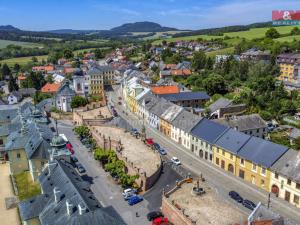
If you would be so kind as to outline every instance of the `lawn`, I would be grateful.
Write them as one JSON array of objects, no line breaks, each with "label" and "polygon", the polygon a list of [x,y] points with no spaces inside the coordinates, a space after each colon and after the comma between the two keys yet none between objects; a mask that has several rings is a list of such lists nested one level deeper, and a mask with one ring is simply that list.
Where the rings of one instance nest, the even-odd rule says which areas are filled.
[{"label": "lawn", "polygon": [[283,131],[277,131],[279,132],[274,132],[270,133],[270,137],[272,142],[283,145],[289,147],[291,147],[289,138],[287,132]]},{"label": "lawn", "polygon": [[300,35],[295,35],[293,36],[289,36],[276,39],[275,40],[279,42],[290,42],[294,41],[294,39],[298,41],[300,41]]},{"label": "lawn", "polygon": [[215,51],[207,52],[206,55],[210,57],[215,57],[217,55],[232,54],[234,51],[234,47],[230,47],[221,49]]},{"label": "lawn", "polygon": [[[5,62],[8,66],[12,66],[17,63],[21,65],[25,65],[29,62],[32,61],[32,56],[28,56],[30,57],[23,57],[13,58],[2,60],[1,59],[0,64],[4,64]],[[41,56],[37,56],[35,57],[39,60],[37,61],[47,60],[48,56],[49,55],[45,55]]]},{"label": "lawn", "polygon": [[[226,33],[225,32],[223,36],[217,36],[201,35],[189,36],[185,37],[181,37],[165,39],[168,42],[172,42],[182,40],[197,40],[198,38],[202,38],[206,40],[214,39],[218,38],[222,38],[225,36],[234,37],[238,37],[231,41],[235,42],[239,40],[237,39],[243,38],[251,40],[251,39],[264,37],[266,32],[269,28],[270,27],[265,27],[267,28],[253,28],[247,31],[232,32]],[[294,26],[283,26],[279,27],[275,27],[280,34],[287,34],[291,31]],[[159,44],[163,41],[161,40],[157,40],[152,44]],[[230,40],[226,41],[230,43]],[[288,36],[287,39],[289,40]],[[291,37],[293,41],[293,39],[291,36],[290,39]],[[234,44],[236,43],[231,43]]]},{"label": "lawn", "polygon": [[18,191],[19,200],[22,201],[38,195],[41,194],[41,190],[39,185],[37,182],[33,182],[31,178],[31,176],[29,172],[22,172],[22,173],[15,175],[14,175]]},{"label": "lawn", "polygon": [[3,48],[7,47],[9,45],[15,45],[28,48],[41,47],[43,47],[43,45],[35,43],[27,42],[12,41],[8,40],[0,40],[0,49]]}]

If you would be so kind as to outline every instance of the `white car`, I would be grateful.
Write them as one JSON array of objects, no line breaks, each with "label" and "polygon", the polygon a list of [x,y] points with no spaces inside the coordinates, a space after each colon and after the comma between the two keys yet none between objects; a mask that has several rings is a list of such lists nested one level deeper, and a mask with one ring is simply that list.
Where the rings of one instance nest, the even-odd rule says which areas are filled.
[{"label": "white car", "polygon": [[137,192],[137,190],[136,189],[128,188],[130,189],[125,189],[122,194],[124,197],[129,194],[136,194]]},{"label": "white car", "polygon": [[175,165],[180,165],[181,164],[180,160],[176,157],[172,157],[171,160]]}]

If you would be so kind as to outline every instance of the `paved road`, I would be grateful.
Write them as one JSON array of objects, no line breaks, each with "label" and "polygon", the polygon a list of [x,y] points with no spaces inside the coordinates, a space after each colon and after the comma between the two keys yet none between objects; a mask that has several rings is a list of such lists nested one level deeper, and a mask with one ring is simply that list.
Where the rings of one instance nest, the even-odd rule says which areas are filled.
[{"label": "paved road", "polygon": [[[159,132],[158,130],[154,129],[145,123],[146,132],[147,136],[152,138],[166,149],[169,157],[174,156],[178,157],[181,161],[186,169],[198,175],[202,174],[210,185],[215,188],[220,195],[226,200],[230,202],[237,207],[237,209],[241,210],[249,214],[251,212],[240,205],[239,205],[228,197],[228,192],[232,190],[236,190],[244,197],[257,203],[261,202],[266,205],[268,201],[268,193],[245,181],[239,178],[234,176],[210,163],[199,158],[191,152],[170,139]],[[272,196],[270,206],[272,210],[296,223],[300,224],[300,210],[281,199]],[[120,105],[114,104],[116,109],[122,118],[123,118],[133,126],[139,129],[143,126],[143,122],[133,114],[124,108],[124,104]],[[115,92],[108,92],[109,100],[116,104],[117,101],[117,95],[121,95],[120,90],[116,90]]]},{"label": "paved road", "polygon": [[[161,205],[162,192],[163,188],[173,187],[175,184],[177,179],[179,180],[183,178],[179,173],[186,174],[181,170],[177,173],[169,163],[164,166],[163,172],[158,181],[144,196],[145,200],[142,202],[134,206],[129,206],[121,195],[122,191],[121,187],[114,182],[110,175],[103,170],[98,162],[94,160],[91,154],[88,150],[78,139],[74,134],[72,130],[73,126],[69,121],[58,122],[58,127],[59,133],[64,133],[73,146],[75,151],[75,155],[85,168],[87,173],[82,177],[91,183],[91,188],[95,195],[102,205],[104,207],[112,206],[122,219],[129,225],[133,224],[136,225],[145,225],[150,224],[145,217],[147,213],[154,210],[158,210]],[[140,216],[138,217],[134,216],[137,211]]]}]

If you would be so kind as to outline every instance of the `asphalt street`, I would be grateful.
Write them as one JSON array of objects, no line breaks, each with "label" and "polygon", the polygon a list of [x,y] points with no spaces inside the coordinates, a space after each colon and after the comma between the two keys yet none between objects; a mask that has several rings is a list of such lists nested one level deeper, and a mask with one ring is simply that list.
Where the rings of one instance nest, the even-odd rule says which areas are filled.
[{"label": "asphalt street", "polygon": [[[180,168],[173,169],[173,166],[169,163],[164,164],[163,172],[155,185],[149,191],[145,193],[143,201],[133,206],[129,206],[126,201],[124,201],[122,194],[122,188],[113,180],[109,174],[105,172],[97,161],[93,159],[91,152],[84,146],[74,134],[72,130],[74,125],[69,121],[60,121],[58,124],[58,129],[59,133],[64,133],[68,139],[72,144],[75,151],[75,155],[86,170],[86,174],[82,176],[85,180],[91,183],[91,188],[97,198],[103,207],[111,207],[115,210],[125,223],[129,225],[133,224],[138,225],[143,225],[150,224],[146,218],[147,213],[159,209],[161,205],[162,194],[163,188],[167,189],[173,187],[178,179],[179,180],[188,173],[186,173]],[[138,212],[139,217],[136,217],[136,212]]]},{"label": "asphalt street", "polygon": [[[118,89],[114,92],[109,92],[108,94],[109,100],[116,104],[114,105],[120,116],[137,129],[141,129],[144,124],[147,136],[152,138],[158,143],[166,149],[168,153],[168,157],[177,156],[182,163],[184,168],[190,171],[190,172],[199,176],[202,174],[211,187],[215,188],[221,197],[234,205],[237,209],[250,214],[250,211],[239,204],[230,199],[228,195],[229,191],[234,190],[239,192],[242,197],[250,200],[256,203],[261,202],[267,206],[269,193],[239,178],[234,176],[210,163],[204,160],[199,158],[194,154],[169,138],[165,136],[157,130],[145,123],[139,118],[124,107],[124,104],[117,104],[117,95],[120,96],[121,94]],[[270,207],[272,210],[289,219],[295,223],[300,224],[300,210],[285,201],[274,196],[271,196]]]}]

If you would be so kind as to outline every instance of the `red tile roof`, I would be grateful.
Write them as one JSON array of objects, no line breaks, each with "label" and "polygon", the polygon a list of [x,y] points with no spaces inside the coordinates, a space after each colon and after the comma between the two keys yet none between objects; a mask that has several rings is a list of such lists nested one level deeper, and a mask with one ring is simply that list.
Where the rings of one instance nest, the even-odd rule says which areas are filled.
[{"label": "red tile roof", "polygon": [[160,86],[152,87],[151,90],[154,94],[175,94],[180,92],[180,91],[179,87],[175,85],[170,85],[172,86]]},{"label": "red tile roof", "polygon": [[171,70],[171,75],[180,76],[187,76],[192,74],[191,70],[187,69],[182,69],[178,70]]},{"label": "red tile roof", "polygon": [[61,85],[60,83],[54,83],[50,84],[52,83],[47,83],[42,87],[41,92],[46,93],[56,93],[59,89]]}]

